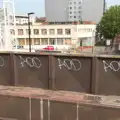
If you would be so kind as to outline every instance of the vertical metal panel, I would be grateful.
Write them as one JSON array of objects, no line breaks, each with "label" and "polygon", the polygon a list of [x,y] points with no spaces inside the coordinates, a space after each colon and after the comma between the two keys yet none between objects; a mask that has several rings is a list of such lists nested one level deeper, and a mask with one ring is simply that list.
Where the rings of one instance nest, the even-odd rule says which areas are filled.
[{"label": "vertical metal panel", "polygon": [[0,96],[0,117],[2,118],[6,118],[18,120],[29,120],[29,100],[27,99],[14,97],[10,96],[12,97],[8,96]]},{"label": "vertical metal panel", "polygon": [[39,98],[38,100],[36,99],[31,99],[31,120],[41,120],[41,106]]},{"label": "vertical metal panel", "polygon": [[97,60],[96,65],[97,63],[97,70],[96,75],[97,73],[95,84],[94,83],[95,87],[95,92],[96,94],[109,95],[120,95],[120,59],[116,58],[110,58],[98,57]]},{"label": "vertical metal panel", "polygon": [[79,92],[85,92],[90,93],[91,90],[90,89],[91,73],[91,69],[92,57],[82,57],[70,56],[72,57],[68,56],[55,56],[55,89],[60,90],[74,91]]},{"label": "vertical metal panel", "polygon": [[44,100],[43,105],[43,120],[51,120],[50,117],[50,111],[49,100]]},{"label": "vertical metal panel", "polygon": [[95,90],[96,86],[95,88],[96,84],[97,74],[99,74],[97,71],[97,66],[98,66],[97,62],[97,58],[95,57],[93,57],[92,59],[92,63],[91,76],[92,74],[91,79],[91,85],[90,83],[91,89],[91,93],[94,94],[95,94]]},{"label": "vertical metal panel", "polygon": [[12,75],[11,72],[12,74],[11,62],[11,58],[9,57],[11,57],[9,53],[1,53],[0,56],[0,85],[12,85]]},{"label": "vertical metal panel", "polygon": [[54,89],[55,91],[55,62],[54,57],[50,55],[49,58],[49,89]]},{"label": "vertical metal panel", "polygon": [[70,104],[68,103],[51,101],[50,104],[50,120],[77,120],[77,105],[75,104]]},{"label": "vertical metal panel", "polygon": [[77,118],[84,120],[89,120],[87,119],[92,120],[119,120],[120,118],[120,113],[119,115],[120,110],[115,108],[111,108],[104,106],[105,107],[90,105],[79,105],[79,117]]},{"label": "vertical metal panel", "polygon": [[[99,120],[99,114],[100,114],[98,110],[100,110],[96,107],[83,105],[79,105],[79,113],[78,111],[79,115],[79,117],[78,115],[79,120],[81,119],[82,120],[89,120],[87,119],[92,120]],[[102,120],[104,120],[103,118]]]},{"label": "vertical metal panel", "polygon": [[103,107],[98,109],[100,110],[98,111],[100,114],[99,119],[102,120],[119,120],[120,118],[120,109],[114,108],[107,108]]},{"label": "vertical metal panel", "polygon": [[15,57],[16,61],[15,59],[15,75],[16,73],[15,81],[15,85],[18,86],[24,86],[35,87],[48,89],[49,84],[48,80],[49,82],[49,59],[47,55],[42,55],[42,56],[34,54],[16,54]]}]

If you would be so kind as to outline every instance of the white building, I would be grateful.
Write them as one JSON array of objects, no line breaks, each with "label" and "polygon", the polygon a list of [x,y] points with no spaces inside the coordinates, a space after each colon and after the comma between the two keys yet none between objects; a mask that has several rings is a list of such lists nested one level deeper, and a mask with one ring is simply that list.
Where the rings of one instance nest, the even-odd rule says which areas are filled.
[{"label": "white building", "polygon": [[[92,24],[88,24],[74,25],[70,24],[62,25],[46,25],[36,24],[38,23],[31,25],[31,36],[32,44],[33,48],[42,48],[48,45],[53,45],[55,48],[60,49],[68,49],[70,47],[79,47],[82,39],[82,46],[93,46],[94,44],[95,33],[96,25]],[[19,43],[19,45],[23,46],[24,48],[28,48],[29,43],[28,34],[28,26],[26,25],[17,25],[17,36]]]},{"label": "white building", "polygon": [[89,21],[98,22],[103,14],[105,5],[105,0],[51,0],[53,1],[49,0],[45,0],[45,14],[48,22],[56,22],[60,21],[58,22],[71,21],[82,21],[80,20]]},{"label": "white building", "polygon": [[[15,33],[16,34],[15,30],[16,32],[15,13],[14,0],[0,0],[0,49],[8,50],[12,50],[12,46],[15,44],[17,44],[16,36]],[[13,35],[15,36],[11,35],[11,34],[15,34]]]},{"label": "white building", "polygon": [[[28,24],[28,16],[15,16],[16,20],[16,24]],[[30,17],[30,22],[34,23],[35,21],[35,17],[33,16]]]}]

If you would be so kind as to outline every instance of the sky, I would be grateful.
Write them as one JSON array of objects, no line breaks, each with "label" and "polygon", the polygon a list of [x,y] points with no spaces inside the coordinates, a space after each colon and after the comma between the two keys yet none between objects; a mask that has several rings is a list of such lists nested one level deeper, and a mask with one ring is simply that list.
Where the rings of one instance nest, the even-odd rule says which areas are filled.
[{"label": "sky", "polygon": [[[40,17],[44,17],[45,16],[44,7],[44,0],[15,0],[15,5],[16,15],[27,15],[28,12],[35,12],[35,15]],[[107,0],[107,6],[116,5],[116,4],[120,4],[120,0]]]}]

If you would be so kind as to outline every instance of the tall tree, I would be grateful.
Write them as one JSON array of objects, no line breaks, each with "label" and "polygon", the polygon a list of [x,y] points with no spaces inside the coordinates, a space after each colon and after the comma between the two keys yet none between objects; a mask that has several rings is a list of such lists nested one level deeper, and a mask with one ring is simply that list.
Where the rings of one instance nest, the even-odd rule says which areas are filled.
[{"label": "tall tree", "polygon": [[104,37],[104,39],[109,39],[113,40],[116,35],[120,34],[120,5],[115,5],[117,6],[111,6],[104,14],[100,22],[97,26],[96,32],[97,30],[97,36],[99,32],[100,37]]}]

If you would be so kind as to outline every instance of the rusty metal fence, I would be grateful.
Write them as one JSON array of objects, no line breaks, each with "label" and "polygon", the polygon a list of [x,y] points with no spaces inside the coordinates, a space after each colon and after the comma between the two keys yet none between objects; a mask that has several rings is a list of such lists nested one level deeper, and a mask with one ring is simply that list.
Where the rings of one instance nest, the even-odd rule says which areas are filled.
[{"label": "rusty metal fence", "polygon": [[0,84],[3,85],[19,86],[30,87],[34,87],[47,89],[56,90],[73,91],[80,92],[96,94],[105,95],[120,95],[120,57],[114,56],[109,56],[79,55],[75,55],[53,54],[44,54],[22,53],[0,53]]}]

